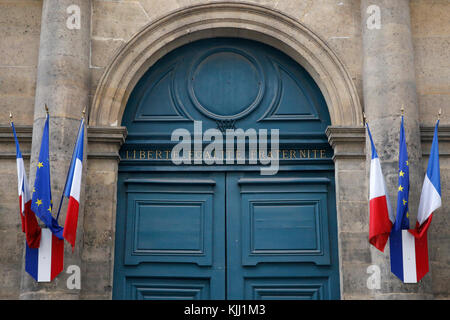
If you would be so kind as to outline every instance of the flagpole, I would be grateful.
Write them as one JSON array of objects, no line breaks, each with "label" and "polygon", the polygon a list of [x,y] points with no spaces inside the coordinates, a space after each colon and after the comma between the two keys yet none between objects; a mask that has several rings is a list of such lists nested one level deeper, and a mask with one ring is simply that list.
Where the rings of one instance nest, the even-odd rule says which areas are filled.
[{"label": "flagpole", "polygon": [[[70,165],[67,173],[65,185],[63,191],[62,189],[62,193],[59,206],[58,211],[56,218],[57,223],[58,221],[64,197],[64,194],[66,186],[70,171]],[[86,107],[85,107],[82,112],[82,116],[81,120],[83,121],[85,117]],[[81,127],[81,123],[78,131],[77,138],[77,140],[80,132]],[[73,161],[74,154],[73,152],[70,164],[71,165]]]},{"label": "flagpole", "polygon": [[[49,116],[49,109],[46,103],[44,105],[46,113],[46,118],[50,117]],[[51,207],[52,211],[51,212],[53,211],[53,206]],[[60,206],[61,208],[61,203]]]}]

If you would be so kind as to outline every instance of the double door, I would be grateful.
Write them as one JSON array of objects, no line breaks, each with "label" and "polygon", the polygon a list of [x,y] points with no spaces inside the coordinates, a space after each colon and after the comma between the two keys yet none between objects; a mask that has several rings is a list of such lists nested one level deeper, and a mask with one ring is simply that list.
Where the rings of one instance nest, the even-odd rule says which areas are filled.
[{"label": "double door", "polygon": [[333,172],[279,172],[276,176],[262,176],[257,172],[159,172],[142,174],[124,173],[119,174],[113,298],[120,299],[339,299],[339,281]]}]

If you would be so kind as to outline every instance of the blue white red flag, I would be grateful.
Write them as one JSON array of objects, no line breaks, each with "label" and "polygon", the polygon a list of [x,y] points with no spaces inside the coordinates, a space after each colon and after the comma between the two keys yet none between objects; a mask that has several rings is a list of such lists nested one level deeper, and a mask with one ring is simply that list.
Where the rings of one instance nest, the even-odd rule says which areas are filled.
[{"label": "blue white red flag", "polygon": [[369,234],[369,242],[378,249],[383,252],[389,236],[394,220],[393,214],[388,195],[386,186],[379,159],[370,131],[368,124],[366,124],[371,144],[372,153],[370,169],[370,192],[369,199],[370,211]]},{"label": "blue white red flag", "polygon": [[16,146],[16,158],[18,181],[19,209],[22,226],[22,230],[26,235],[27,245],[33,248],[37,248],[39,245],[41,234],[41,229],[38,224],[35,214],[31,210],[31,203],[32,201],[27,179],[26,172],[24,167],[24,163],[16,133],[15,127],[13,122],[11,121],[12,128]]},{"label": "blue white red flag", "polygon": [[431,222],[433,212],[441,206],[441,197],[440,174],[439,160],[438,139],[438,121],[436,125],[426,174],[422,190],[419,207],[416,229],[411,230],[404,228],[398,232],[393,230],[391,234],[390,248],[391,254],[391,271],[405,283],[416,283],[422,279],[429,271],[428,245],[427,242],[427,231]]},{"label": "blue white red flag", "polygon": [[72,159],[68,174],[64,191],[64,196],[69,198],[63,236],[72,246],[72,252],[75,246],[77,225],[79,211],[80,193],[82,174],[83,148],[84,140],[84,117],[81,121],[78,133],[75,147],[73,152]]},{"label": "blue white red flag", "polygon": [[53,234],[51,230],[47,228],[43,228],[41,233],[40,244],[38,248],[32,248],[26,247],[25,262],[25,269],[37,282],[48,282],[53,280],[63,269],[64,241],[59,239]]},{"label": "blue white red flag", "polygon": [[49,144],[49,118],[47,114],[42,137],[41,146],[36,171],[36,177],[33,191],[31,209],[45,224],[47,228],[41,230],[41,237],[38,249],[34,249],[27,246],[25,258],[26,271],[37,281],[50,281],[62,271],[63,265],[64,251],[63,228],[58,225],[57,221],[52,215],[52,203],[50,177]]},{"label": "blue white red flag", "polygon": [[390,237],[391,237],[390,246],[391,272],[397,276],[401,280],[405,283],[416,283],[421,280],[423,276],[429,271],[428,262],[428,255],[427,238],[423,237],[420,239],[415,238],[410,232],[412,230],[403,229],[398,232],[396,231],[392,231]]},{"label": "blue white red flag", "polygon": [[[434,134],[427,170],[422,189],[417,218],[418,226],[423,228],[428,222],[427,229],[432,217],[433,212],[440,207],[442,203],[441,198],[440,168],[439,158],[438,131],[439,119],[435,126]],[[426,230],[420,230],[425,232]]]},{"label": "blue white red flag", "polygon": [[423,185],[419,206],[416,228],[409,230],[402,230],[401,239],[398,235],[394,241],[395,246],[390,248],[394,255],[391,254],[391,266],[393,257],[396,270],[396,274],[404,283],[416,283],[422,279],[429,271],[429,263],[427,237],[427,231],[431,223],[433,212],[441,206],[441,196],[440,173],[439,157],[438,136],[438,129],[439,121],[437,121],[435,128],[433,140],[426,174]]}]

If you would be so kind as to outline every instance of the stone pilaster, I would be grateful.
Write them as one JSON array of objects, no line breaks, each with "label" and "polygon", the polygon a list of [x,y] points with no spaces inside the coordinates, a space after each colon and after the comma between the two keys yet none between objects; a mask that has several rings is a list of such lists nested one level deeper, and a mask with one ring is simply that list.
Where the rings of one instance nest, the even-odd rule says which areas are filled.
[{"label": "stone pilaster", "polygon": [[88,154],[89,167],[87,172],[85,209],[86,213],[84,221],[84,246],[82,254],[83,268],[82,287],[80,299],[112,299],[112,293],[116,218],[117,196],[117,186],[119,159],[119,151],[126,138],[127,132],[126,127],[98,127],[90,126],[88,130],[89,147]]},{"label": "stone pilaster", "polygon": [[[361,7],[363,46],[363,83],[364,107],[384,173],[392,206],[395,213],[397,198],[399,134],[401,118],[401,106],[404,105],[405,130],[410,166],[410,201],[409,206],[411,227],[415,226],[416,216],[423,178],[423,169],[420,134],[418,102],[417,98],[413,48],[410,25],[410,15],[409,0],[361,0]],[[418,284],[404,284],[390,272],[389,248],[387,244],[385,254],[370,246],[372,263],[379,266],[381,270],[381,289],[372,290],[372,296],[376,299],[421,299],[431,297],[430,278],[430,273]],[[370,159],[371,148],[366,141],[366,158]]]},{"label": "stone pilaster", "polygon": [[341,299],[368,299],[369,295],[366,286],[366,269],[370,262],[370,256],[368,238],[368,223],[366,203],[367,186],[365,178],[365,138],[364,129],[361,123],[361,126],[347,127],[329,126],[326,131],[329,142],[334,151],[334,156],[336,184],[336,199],[338,230],[339,260],[339,266],[341,293]]},{"label": "stone pilaster", "polygon": [[[48,104],[50,117],[50,150],[52,197],[54,204],[54,210],[57,211],[64,186],[71,157],[83,108],[88,105],[89,81],[90,81],[89,66],[91,2],[87,0],[44,0],[43,4],[36,88],[32,143],[30,166],[30,185],[33,185],[45,116],[44,104]],[[78,299],[80,290],[67,288],[67,279],[69,275],[66,271],[69,265],[75,265],[81,268],[81,252],[83,234],[84,198],[84,187],[86,167],[84,164],[77,235],[77,242],[73,254],[70,246],[66,241],[64,260],[64,271],[50,283],[36,283],[23,269],[20,299]],[[59,217],[59,223],[64,226],[67,199]],[[85,161],[87,151],[84,155]]]}]

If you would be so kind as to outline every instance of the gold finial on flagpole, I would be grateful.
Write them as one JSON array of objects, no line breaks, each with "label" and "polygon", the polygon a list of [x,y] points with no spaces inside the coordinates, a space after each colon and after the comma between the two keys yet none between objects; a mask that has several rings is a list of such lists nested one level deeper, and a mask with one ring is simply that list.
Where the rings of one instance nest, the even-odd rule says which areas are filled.
[{"label": "gold finial on flagpole", "polygon": [[442,108],[440,108],[438,112],[438,120],[440,120],[440,117],[442,113]]},{"label": "gold finial on flagpole", "polygon": [[45,108],[47,115],[49,114],[49,110],[47,105],[45,102]]},{"label": "gold finial on flagpole", "polygon": [[9,113],[10,123],[12,123],[13,116],[11,110]]},{"label": "gold finial on flagpole", "polygon": [[401,115],[404,116],[404,109],[405,111],[404,106],[402,103],[401,110]]},{"label": "gold finial on flagpole", "polygon": [[82,117],[85,118],[86,110],[86,106],[85,106],[82,112]]},{"label": "gold finial on flagpole", "polygon": [[363,112],[363,125],[365,126],[367,122],[367,118],[365,112]]}]

